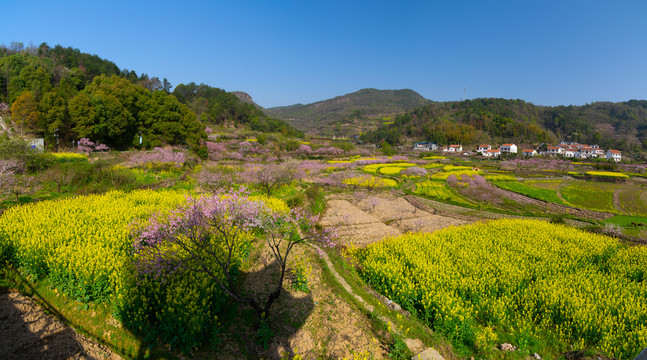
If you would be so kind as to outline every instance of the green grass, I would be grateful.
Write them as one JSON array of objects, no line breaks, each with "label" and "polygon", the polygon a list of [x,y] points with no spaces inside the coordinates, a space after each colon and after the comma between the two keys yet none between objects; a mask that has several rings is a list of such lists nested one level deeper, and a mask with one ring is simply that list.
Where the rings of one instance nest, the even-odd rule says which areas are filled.
[{"label": "green grass", "polygon": [[617,213],[620,211],[615,208],[613,198],[614,190],[618,187],[614,184],[582,181],[573,181],[564,186],[560,190],[561,194],[564,200],[576,207],[597,211]]},{"label": "green grass", "polygon": [[643,216],[632,216],[622,215],[618,215],[616,216],[615,216],[605,220],[604,222],[622,226],[631,226],[631,223],[642,223],[647,224],[647,217]]},{"label": "green grass", "polygon": [[128,330],[122,327],[118,321],[113,318],[112,314],[114,310],[110,304],[82,304],[67,297],[61,292],[54,289],[47,279],[35,283],[30,279],[23,276],[18,272],[4,265],[0,287],[7,287],[18,290],[22,294],[31,297],[43,307],[45,311],[61,320],[64,324],[72,326],[79,332],[85,335],[98,340],[109,347],[113,351],[127,358],[141,358],[172,359],[176,358],[172,353],[156,348],[152,344],[148,344]]},{"label": "green grass", "polygon": [[560,186],[564,181],[565,180],[531,180],[527,181],[523,182],[528,185],[536,188],[554,190],[558,189]]},{"label": "green grass", "polygon": [[562,205],[569,205],[560,198],[557,194],[555,190],[539,188],[529,185],[525,182],[503,181],[493,181],[493,184],[500,188],[518,193],[532,198],[549,202]]},{"label": "green grass", "polygon": [[620,190],[619,195],[620,205],[625,212],[631,215],[636,215],[647,216],[647,204],[642,200],[641,195],[643,193],[643,189],[636,187],[629,188]]},{"label": "green grass", "polygon": [[604,223],[613,224],[618,225],[623,227],[624,229],[623,233],[626,235],[638,237],[644,237],[647,232],[647,226],[636,226],[631,224],[647,224],[647,216],[638,216],[618,215],[611,218],[605,220]]}]

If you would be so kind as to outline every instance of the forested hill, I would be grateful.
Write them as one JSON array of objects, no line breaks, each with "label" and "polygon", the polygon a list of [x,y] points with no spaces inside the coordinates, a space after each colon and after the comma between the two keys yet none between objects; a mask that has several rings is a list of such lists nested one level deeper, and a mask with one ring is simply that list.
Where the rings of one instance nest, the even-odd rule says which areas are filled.
[{"label": "forested hill", "polygon": [[144,73],[140,75],[131,70],[120,69],[111,61],[70,48],[59,46],[51,47],[45,43],[25,48],[22,44],[13,42],[10,47],[0,45],[0,115],[14,132],[23,137],[44,137],[49,144],[53,143],[56,135],[63,144],[70,147],[72,140],[87,137],[116,149],[122,149],[139,146],[139,134],[143,137],[143,147],[164,145],[187,145],[197,149],[206,135],[204,131],[205,125],[229,123],[252,128],[259,131],[281,131],[286,134],[300,134],[295,129],[281,120],[270,119],[259,110],[242,102],[234,95],[223,90],[202,85],[179,85],[180,90],[193,89],[193,93],[175,91],[179,98],[170,93],[172,86],[165,78],[151,77]]},{"label": "forested hill", "polygon": [[191,108],[205,124],[237,126],[242,125],[248,126],[252,130],[262,132],[280,132],[285,135],[295,137],[302,137],[303,133],[284,121],[267,115],[260,108],[255,105],[248,94],[249,100],[245,101],[240,99],[240,93],[232,93],[202,84],[191,83],[178,85],[173,92],[177,99]]},{"label": "forested hill", "polygon": [[[409,89],[397,90],[362,89],[356,92],[326,100],[305,105],[301,104],[269,108],[268,110],[280,116],[298,129],[316,134],[333,135],[352,135],[351,131],[361,131],[363,127],[374,125],[375,118],[388,117],[403,113],[416,107],[431,102],[414,91]],[[347,131],[339,130],[343,125],[347,127]]]},{"label": "forested hill", "polygon": [[456,143],[467,144],[513,142],[529,144],[537,144],[562,140],[596,144],[608,148],[615,148],[632,153],[637,153],[647,148],[647,100],[632,100],[620,103],[598,102],[581,106],[539,106],[520,100],[510,100],[489,98],[453,102],[433,103],[419,107],[395,118],[393,123],[380,125],[376,130],[370,131],[361,136],[364,141],[375,143],[385,141],[393,145],[402,144],[410,141],[429,140],[441,144]]}]

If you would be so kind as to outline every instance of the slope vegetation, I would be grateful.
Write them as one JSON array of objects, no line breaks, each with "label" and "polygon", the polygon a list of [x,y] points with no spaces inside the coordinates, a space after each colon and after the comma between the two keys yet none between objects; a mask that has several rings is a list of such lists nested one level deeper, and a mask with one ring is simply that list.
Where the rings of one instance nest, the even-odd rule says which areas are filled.
[{"label": "slope vegetation", "polygon": [[[351,135],[359,130],[357,126],[349,126],[355,124],[373,124],[376,118],[383,117],[387,118],[393,115],[401,114],[416,107],[431,102],[414,91],[409,89],[395,90],[362,89],[356,92],[305,105],[299,104],[288,106],[270,108],[269,110],[281,116],[297,128],[308,132],[325,135]],[[350,130],[343,131],[339,129],[344,125]]]}]

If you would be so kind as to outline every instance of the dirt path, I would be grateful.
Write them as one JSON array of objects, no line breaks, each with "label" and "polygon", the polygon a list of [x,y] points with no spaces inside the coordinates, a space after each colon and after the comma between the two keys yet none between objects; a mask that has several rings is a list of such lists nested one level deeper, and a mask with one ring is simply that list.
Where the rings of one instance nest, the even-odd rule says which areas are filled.
[{"label": "dirt path", "polygon": [[115,354],[108,348],[78,333],[54,317],[45,313],[42,308],[30,298],[15,292],[6,292],[6,289],[0,289],[5,291],[0,297],[0,359],[116,359],[122,359],[119,355]]}]

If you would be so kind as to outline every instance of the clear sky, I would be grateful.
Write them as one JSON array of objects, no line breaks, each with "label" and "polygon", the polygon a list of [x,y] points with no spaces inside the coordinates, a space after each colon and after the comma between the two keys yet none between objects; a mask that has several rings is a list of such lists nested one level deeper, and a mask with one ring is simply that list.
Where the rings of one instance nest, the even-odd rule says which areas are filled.
[{"label": "clear sky", "polygon": [[540,0],[488,1],[365,1],[305,0],[283,1],[121,1],[58,1],[0,0],[0,44],[12,42],[70,46],[115,62],[118,67],[167,79],[174,85],[191,82],[203,83],[230,91],[246,91],[263,107],[315,102],[365,88],[392,89],[411,88],[430,100],[442,101],[461,99],[465,87],[467,98],[486,97],[518,98],[541,105],[577,105],[598,101],[625,101],[631,99],[647,99],[647,0],[585,1],[544,1]]}]

